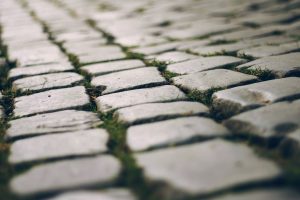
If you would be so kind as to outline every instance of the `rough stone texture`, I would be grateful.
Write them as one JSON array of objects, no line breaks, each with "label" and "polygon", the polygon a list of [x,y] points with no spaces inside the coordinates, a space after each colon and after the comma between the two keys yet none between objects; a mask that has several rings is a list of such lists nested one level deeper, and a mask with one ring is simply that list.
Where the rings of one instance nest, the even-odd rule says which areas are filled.
[{"label": "rough stone texture", "polygon": [[191,54],[190,54],[178,51],[171,51],[173,52],[168,52],[158,55],[148,56],[147,59],[154,59],[162,62],[173,63],[181,62],[197,58],[199,57]]},{"label": "rough stone texture", "polygon": [[68,63],[64,63],[60,64],[56,63],[54,64],[49,64],[45,65],[37,66],[26,67],[14,68],[9,71],[8,78],[13,80],[22,77],[33,76],[43,74],[53,73],[69,71],[75,70],[73,69],[75,68]]},{"label": "rough stone texture", "polygon": [[277,46],[275,45],[265,45],[257,47],[250,48],[238,51],[238,55],[241,56],[248,56],[254,58],[260,58],[270,56],[278,55],[291,52],[300,49],[300,43],[298,42],[294,42],[292,43],[282,44]]},{"label": "rough stone texture", "polygon": [[118,60],[126,58],[126,56],[123,52],[119,51],[121,52],[112,52],[114,53],[109,52],[98,54],[90,54],[84,55],[77,57],[79,58],[79,62],[83,65],[85,65],[95,63],[109,61]]},{"label": "rough stone texture", "polygon": [[123,91],[125,90],[136,89],[144,87],[154,86],[166,84],[167,82],[160,74],[160,73],[156,67],[147,67],[143,68],[128,70],[120,72],[116,72],[111,74],[99,76],[92,79],[91,84],[96,87],[101,87],[105,88],[102,94],[108,94],[110,93]]},{"label": "rough stone texture", "polygon": [[19,79],[13,82],[12,86],[14,90],[18,90],[22,92],[30,91],[35,92],[51,89],[55,89],[69,86],[73,86],[77,84],[82,83],[84,79],[82,76],[75,73],[69,72],[65,72],[67,73],[56,73],[43,75],[35,76]]},{"label": "rough stone texture", "polygon": [[213,57],[205,57],[191,60],[179,63],[173,64],[168,65],[167,68],[168,71],[179,74],[191,74],[197,72],[214,69],[228,66],[240,64],[246,61],[243,59],[238,58],[229,56],[215,56]]},{"label": "rough stone texture", "polygon": [[79,187],[82,188],[95,185],[100,186],[110,185],[110,184],[114,183],[119,174],[121,170],[121,166],[118,160],[112,156],[106,155],[96,156],[98,157],[88,158],[84,158],[73,160],[60,161],[52,163],[42,165],[34,167],[28,171],[24,173],[13,178],[10,184],[12,191],[19,195],[32,195],[37,193],[62,190],[66,189],[77,188]]},{"label": "rough stone texture", "polygon": [[132,194],[132,192],[127,189],[123,188],[119,188],[115,189],[109,189],[98,191],[91,191],[85,190],[70,192],[64,193],[53,198],[47,199],[48,200],[134,200],[138,199]]},{"label": "rough stone texture", "polygon": [[281,138],[293,132],[299,128],[300,124],[300,100],[292,102],[281,102],[270,105],[257,109],[240,114],[231,118],[225,122],[225,125],[230,128],[234,132],[245,133],[249,133],[266,139],[275,138]]},{"label": "rough stone texture", "polygon": [[210,89],[217,88],[224,88],[231,87],[244,84],[246,83],[253,82],[257,80],[256,76],[249,75],[237,72],[231,70],[221,69],[216,69],[214,70],[207,71],[201,72],[199,72],[192,74],[180,76],[173,78],[172,79],[172,80],[176,86],[177,85],[182,88],[186,89],[190,91],[195,90],[199,91],[204,92]]},{"label": "rough stone texture", "polygon": [[210,119],[201,117],[183,117],[185,118],[180,118],[159,122],[142,125],[131,126],[127,132],[127,144],[130,149],[134,151],[139,151],[146,150],[152,148],[172,145],[186,142],[199,139],[204,139],[221,136],[225,136],[229,134],[226,128]]},{"label": "rough stone texture", "polygon": [[44,160],[72,156],[78,156],[91,155],[104,152],[108,150],[106,146],[108,139],[108,134],[105,130],[101,129],[92,129],[86,130],[73,132],[69,132],[61,134],[48,135],[44,136],[40,136],[14,142],[11,146],[9,160],[10,164],[15,164],[39,160]]},{"label": "rough stone texture", "polygon": [[81,70],[92,75],[101,75],[110,73],[115,72],[131,69],[142,67],[146,66],[145,65],[142,61],[138,60],[123,60],[119,61],[116,61],[101,63],[89,65],[82,67]]},{"label": "rough stone texture", "polygon": [[152,103],[133,106],[119,109],[115,113],[115,115],[121,123],[126,123],[130,124],[150,120],[154,120],[170,118],[179,116],[183,116],[204,114],[208,114],[209,110],[206,106],[200,103],[196,102],[190,102],[178,101],[180,102],[158,103]]},{"label": "rough stone texture", "polygon": [[180,44],[180,42],[168,42],[170,43],[166,43],[150,46],[137,48],[133,49],[133,52],[136,53],[146,55],[152,55],[162,53],[169,51],[175,50]]},{"label": "rough stone texture", "polygon": [[294,73],[300,73],[300,53],[296,52],[297,53],[292,53],[276,56],[272,56],[259,59],[244,64],[236,67],[239,69],[248,69],[253,70],[257,69],[264,70],[269,70],[274,74],[279,77],[283,77]]},{"label": "rough stone texture", "polygon": [[300,198],[300,196],[298,192],[294,190],[285,188],[272,188],[270,189],[265,189],[255,190],[247,192],[243,192],[235,194],[229,194],[224,196],[218,197],[211,199],[212,200],[259,200],[282,200],[286,199],[291,200],[296,200]]},{"label": "rough stone texture", "polygon": [[186,98],[185,94],[179,90],[179,89],[174,86],[171,86],[167,85],[169,86],[163,86],[151,88],[143,89],[139,89],[135,90],[116,93],[98,97],[96,100],[96,103],[99,111],[104,112],[110,111],[116,109],[135,105],[147,103],[163,102],[179,100],[185,100]]},{"label": "rough stone texture", "polygon": [[12,120],[8,122],[10,126],[7,130],[6,137],[10,139],[18,137],[32,136],[37,135],[51,133],[56,133],[73,131],[89,129],[97,126],[101,124],[101,122],[96,114],[91,112],[71,110],[65,110],[67,111],[62,111],[46,114],[41,114],[30,117]]},{"label": "rough stone texture", "polygon": [[233,143],[218,139],[212,141],[196,144],[144,153],[135,154],[134,156],[137,160],[137,164],[144,169],[145,177],[150,181],[162,181],[166,183],[167,187],[173,191],[168,194],[174,199],[179,199],[181,195],[198,195],[207,194],[239,185],[248,184],[255,182],[271,180],[278,177],[281,173],[278,167],[270,161],[260,158],[254,154],[253,150],[242,144]]},{"label": "rough stone texture", "polygon": [[213,94],[213,105],[215,109],[222,113],[226,115],[230,115],[261,106],[288,99],[299,97],[300,93],[300,79],[295,77],[291,77],[289,78],[278,79],[247,85],[229,89],[217,92]]},{"label": "rough stone texture", "polygon": [[61,89],[51,90],[35,94],[15,98],[15,105],[14,114],[16,117],[20,117],[46,112],[56,111],[65,109],[78,108],[83,107],[89,104],[89,98],[85,91],[85,88],[82,86],[76,86],[76,87]]}]

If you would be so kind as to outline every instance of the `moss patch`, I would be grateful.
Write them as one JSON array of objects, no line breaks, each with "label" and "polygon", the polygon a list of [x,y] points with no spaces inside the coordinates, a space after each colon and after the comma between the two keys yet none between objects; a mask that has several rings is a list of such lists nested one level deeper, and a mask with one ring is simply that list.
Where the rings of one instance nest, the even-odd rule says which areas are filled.
[{"label": "moss patch", "polygon": [[188,93],[187,95],[189,99],[193,101],[197,101],[209,106],[212,104],[212,97],[213,93],[223,89],[225,88],[217,87],[219,88],[213,88],[208,90],[204,92],[202,92],[197,90],[193,90],[189,92]]}]

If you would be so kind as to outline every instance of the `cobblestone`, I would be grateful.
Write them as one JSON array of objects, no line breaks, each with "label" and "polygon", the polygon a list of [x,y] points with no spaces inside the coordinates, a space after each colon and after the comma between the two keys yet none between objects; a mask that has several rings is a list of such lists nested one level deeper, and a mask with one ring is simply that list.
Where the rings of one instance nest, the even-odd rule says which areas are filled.
[{"label": "cobblestone", "polygon": [[[185,100],[186,98],[185,94],[182,92],[177,88],[173,86],[161,86],[159,87],[149,88],[145,89],[141,89],[129,91],[121,92],[98,97],[96,100],[97,106],[99,111],[104,112],[110,111],[116,109],[135,105],[147,103],[163,102],[179,100]],[[122,99],[122,101],[119,100]]]},{"label": "cobblestone", "polygon": [[[214,70],[206,71],[202,72],[198,72],[193,74],[185,75],[176,77],[172,79],[172,80],[176,86],[177,85],[182,88],[191,91],[196,90],[201,92],[205,92],[211,89],[218,88],[226,88],[241,85],[246,83],[253,82],[257,80],[257,77],[229,70],[223,69],[216,69]],[[218,79],[214,79],[214,77],[218,77]]]},{"label": "cobblestone", "polygon": [[139,151],[146,150],[152,148],[164,146],[168,146],[172,145],[186,142],[199,139],[204,139],[216,137],[225,136],[229,133],[226,128],[210,119],[206,118],[196,117],[185,117],[181,118],[147,124],[143,125],[139,125],[133,126],[128,129],[127,138],[127,143],[130,149],[134,151]]},{"label": "cobblestone", "polygon": [[11,149],[9,160],[10,163],[15,164],[39,160],[44,160],[72,156],[78,156],[91,155],[104,152],[108,150],[106,146],[108,139],[108,135],[106,131],[101,129],[92,129],[88,130],[73,132],[67,132],[62,134],[58,134],[42,136],[27,139],[18,141],[12,144]]},{"label": "cobblestone", "polygon": [[22,174],[14,178],[10,183],[11,189],[15,192],[20,195],[33,195],[37,193],[82,187],[86,187],[96,185],[103,185],[101,186],[109,185],[116,181],[120,172],[121,168],[119,161],[115,158],[111,156],[107,155],[96,156],[98,157],[88,158],[82,158],[77,160],[61,161],[56,162],[37,166]]},{"label": "cobblestone", "polygon": [[123,60],[121,61],[117,61],[102,63],[90,65],[85,66],[81,68],[81,70],[92,75],[101,75],[110,73],[115,72],[117,72],[125,70],[133,69],[143,67],[146,65],[141,61],[139,60]]},{"label": "cobblestone", "polygon": [[294,73],[299,73],[299,59],[300,53],[288,53],[290,54],[286,54],[278,56],[272,56],[259,59],[253,61],[236,67],[239,69],[247,69],[254,70],[258,69],[263,70],[269,70],[274,74],[279,77],[283,77],[286,76],[291,75]]},{"label": "cobblestone", "polygon": [[[298,129],[299,125],[300,109],[300,100],[292,102],[282,102],[263,107],[255,110],[243,113],[232,118],[225,122],[226,126],[230,128],[233,132],[248,133],[252,134],[266,139],[283,137],[294,131]],[[284,111],[289,110],[289,113]]]},{"label": "cobblestone", "polygon": [[277,200],[288,199],[292,200],[296,200],[299,198],[299,194],[293,190],[287,189],[283,189],[273,188],[275,189],[256,190],[249,192],[247,192],[236,194],[227,195],[223,197],[218,198],[214,198],[211,200],[251,200],[249,199],[264,200],[268,199]]},{"label": "cobblestone", "polygon": [[194,102],[190,102],[178,101],[180,102],[160,103],[152,103],[139,105],[118,109],[115,113],[115,115],[121,123],[135,123],[143,121],[149,121],[159,119],[172,118],[172,117],[192,115],[197,115],[201,114],[203,115],[208,114],[209,110],[206,106],[200,103]]},{"label": "cobblestone", "polygon": [[66,109],[78,108],[86,106],[89,104],[89,98],[85,92],[85,88],[81,86],[77,86],[72,88],[60,89],[52,90],[31,95],[27,96],[19,97],[15,99],[15,106],[14,115],[17,117],[21,117],[45,112],[56,111]]},{"label": "cobblestone", "polygon": [[70,64],[66,62],[67,63],[61,63],[57,64],[57,63],[52,64],[48,64],[39,66],[25,67],[15,68],[10,70],[8,75],[9,79],[15,79],[23,77],[39,75],[44,74],[62,72],[69,71],[73,71],[74,69],[74,67],[70,65]]},{"label": "cobblestone", "polygon": [[58,199],[123,199],[138,200],[163,199],[167,200],[210,199],[248,199],[298,199],[300,194],[295,189],[300,180],[299,171],[300,140],[299,135],[299,61],[300,5],[299,0],[282,1],[262,0],[185,1],[149,0],[112,1],[104,0],[91,1],[77,0],[0,0],[0,11],[0,187],[1,199],[9,200]]},{"label": "cobblestone", "polygon": [[300,91],[299,84],[300,79],[295,77],[291,77],[289,78],[279,79],[256,83],[244,86],[241,86],[217,92],[213,94],[213,104],[215,109],[222,113],[226,115],[230,115],[261,106],[284,100],[288,99],[292,99],[298,97]]},{"label": "cobblestone", "polygon": [[167,66],[167,70],[174,73],[181,74],[191,74],[197,72],[208,70],[225,67],[227,66],[240,64],[246,61],[242,59],[229,56],[215,56],[213,57],[207,57],[195,59],[184,62],[179,63],[171,64]]},{"label": "cobblestone", "polygon": [[12,84],[13,89],[18,91],[25,92],[29,91],[36,92],[42,91],[44,90],[55,89],[64,87],[73,86],[81,83],[85,80],[84,79],[83,77],[75,73],[69,72],[65,72],[67,73],[56,73],[30,77],[19,79],[13,82],[13,86]]},{"label": "cobblestone", "polygon": [[31,136],[44,134],[51,133],[56,133],[72,131],[80,130],[84,130],[95,127],[101,124],[101,122],[98,118],[96,114],[89,112],[83,111],[69,110],[65,110],[67,111],[62,111],[46,114],[35,115],[35,116],[13,120],[9,122],[10,127],[7,131],[6,136],[9,140],[10,139],[17,137]]},{"label": "cobblestone", "polygon": [[113,189],[98,191],[87,191],[81,190],[83,191],[70,192],[63,194],[53,198],[47,200],[64,200],[69,199],[78,200],[82,199],[97,200],[101,199],[106,200],[136,200],[136,198],[132,193],[132,192],[122,188],[117,188],[119,189]]},{"label": "cobblestone", "polygon": [[[144,153],[134,154],[138,164],[144,169],[146,178],[150,181],[164,181],[169,189],[171,197],[168,198],[178,199],[182,196],[188,195],[207,194],[224,189],[230,188],[238,185],[247,183],[273,179],[277,177],[281,174],[279,168],[271,162],[256,156],[250,148],[241,144],[236,144],[221,140],[214,140],[205,143],[167,149]],[[219,169],[222,165],[222,170]]]},{"label": "cobblestone", "polygon": [[92,79],[91,84],[96,87],[100,87],[104,88],[102,94],[107,94],[127,90],[141,88],[145,87],[162,85],[167,83],[165,79],[161,76],[157,68],[153,67],[146,67],[144,68],[143,68],[128,70],[120,72],[117,72],[106,75],[99,76]]}]

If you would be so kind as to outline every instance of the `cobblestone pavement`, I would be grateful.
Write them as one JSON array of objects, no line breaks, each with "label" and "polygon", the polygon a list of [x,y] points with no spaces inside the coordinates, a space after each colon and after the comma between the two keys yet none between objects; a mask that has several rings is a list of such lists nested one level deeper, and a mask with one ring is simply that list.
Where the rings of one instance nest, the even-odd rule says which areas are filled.
[{"label": "cobblestone pavement", "polygon": [[162,200],[300,200],[300,0],[290,0],[138,0],[0,0],[1,47],[0,54],[0,117],[1,121],[0,152],[0,200],[6,200]]}]

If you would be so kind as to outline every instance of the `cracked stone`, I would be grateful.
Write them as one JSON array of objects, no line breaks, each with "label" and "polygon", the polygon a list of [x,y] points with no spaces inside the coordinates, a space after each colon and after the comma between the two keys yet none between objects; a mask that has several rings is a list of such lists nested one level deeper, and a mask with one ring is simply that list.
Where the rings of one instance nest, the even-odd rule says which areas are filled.
[{"label": "cracked stone", "polygon": [[81,70],[89,74],[94,75],[100,75],[107,74],[109,73],[122,71],[132,69],[143,67],[146,65],[141,61],[139,60],[122,60],[120,61],[114,61],[103,63],[94,64],[81,67]]},{"label": "cracked stone", "polygon": [[[168,86],[161,86],[152,88],[140,89],[129,91],[122,92],[101,96],[96,99],[96,102],[98,110],[102,112],[107,112],[116,109],[135,105],[149,103],[163,102],[179,100],[184,100],[187,98],[184,93],[174,86],[166,85]],[[119,100],[122,99],[122,101]]]},{"label": "cracked stone", "polygon": [[256,83],[244,86],[237,87],[216,92],[212,95],[213,101],[213,107],[219,112],[227,116],[229,116],[251,109],[261,106],[267,105],[276,102],[288,99],[292,99],[300,96],[300,78],[292,77],[287,78],[278,79]]},{"label": "cracked stone", "polygon": [[160,74],[160,73],[156,67],[144,67],[146,68],[141,68],[112,73],[107,75],[104,75],[93,78],[91,82],[92,86],[99,87],[103,87],[105,88],[102,93],[103,94],[107,94],[117,92],[145,87],[156,86],[166,84],[167,82]]},{"label": "cracked stone", "polygon": [[271,72],[272,73],[278,77],[282,77],[294,74],[294,73],[299,74],[300,72],[300,52],[295,52],[297,53],[291,53],[282,55],[266,57],[255,60],[241,65],[237,66],[238,69],[242,69],[257,70],[257,69],[262,70],[270,70]]},{"label": "cracked stone", "polygon": [[226,126],[236,133],[248,133],[265,139],[278,138],[282,138],[300,128],[300,120],[299,122],[300,114],[300,100],[291,102],[281,102],[270,105],[250,111],[242,113],[231,118],[225,122]]},{"label": "cracked stone", "polygon": [[85,190],[70,192],[64,193],[53,198],[47,199],[48,200],[68,200],[66,199],[73,200],[84,200],[82,199],[91,200],[135,200],[137,199],[130,190],[123,188],[117,188],[113,189],[109,189],[98,191],[91,191]]},{"label": "cracked stone", "polygon": [[158,55],[148,56],[147,59],[154,59],[162,62],[173,63],[181,62],[197,58],[200,56],[197,56],[183,52],[178,51],[174,51],[172,52],[168,52]]},{"label": "cracked stone", "polygon": [[35,114],[46,112],[51,112],[66,109],[77,108],[81,108],[89,104],[89,98],[85,91],[85,88],[82,86],[76,86],[76,87],[60,89],[51,90],[30,95],[15,98],[15,104],[14,115],[17,117],[22,117]]},{"label": "cracked stone", "polygon": [[219,68],[226,67],[232,65],[237,65],[245,62],[245,60],[243,59],[238,58],[229,56],[215,56],[213,57],[204,57],[187,61],[179,63],[171,64],[167,66],[167,70],[174,73],[181,74],[191,74],[197,72],[209,70]]},{"label": "cracked stone", "polygon": [[114,183],[118,177],[121,171],[121,165],[119,161],[115,158],[109,155],[100,155],[100,156],[89,158],[82,158],[74,160],[57,161],[57,162],[39,165],[34,167],[27,171],[13,178],[10,183],[10,187],[13,192],[20,196],[24,196],[33,195],[39,193],[55,191],[60,191],[68,189],[90,187],[95,185],[100,186],[105,186],[110,185]]},{"label": "cracked stone", "polygon": [[127,144],[129,148],[133,151],[141,151],[158,147],[170,146],[175,144],[184,143],[195,140],[212,138],[225,136],[229,134],[228,130],[226,128],[210,119],[201,117],[185,117],[147,124],[132,126],[128,128],[127,135]]},{"label": "cracked stone", "polygon": [[43,75],[28,77],[20,79],[17,80],[13,82],[12,86],[14,90],[18,90],[22,92],[32,91],[33,92],[37,92],[50,89],[54,89],[71,86],[82,83],[84,79],[81,75],[74,73],[70,72],[67,72],[63,73],[56,73]]},{"label": "cracked stone", "polygon": [[[143,168],[145,176],[148,181],[163,181],[166,185],[167,189],[161,191],[168,191],[168,199],[179,199],[189,195],[193,196],[198,195],[203,195],[243,185],[265,181],[271,181],[281,176],[281,170],[275,164],[268,160],[258,157],[251,148],[243,144],[234,143],[219,139],[211,141],[166,149],[143,153],[139,153],[134,155],[138,165]],[[219,169],[221,165],[222,170]]]},{"label": "cracked stone", "polygon": [[106,145],[108,141],[108,133],[103,129],[92,129],[86,130],[72,132],[68,132],[60,134],[48,135],[31,138],[14,142],[11,146],[10,151],[9,162],[12,164],[16,164],[40,160],[44,160],[72,156],[78,156],[91,155],[105,152],[108,150]]},{"label": "cracked stone", "polygon": [[174,84],[179,86],[190,91],[196,90],[198,91],[205,92],[208,90],[215,88],[224,88],[231,87],[244,84],[247,83],[253,82],[257,80],[257,76],[249,75],[225,69],[216,69],[214,70],[206,71],[202,72],[198,72],[193,74],[185,75],[172,78],[172,80]]},{"label": "cracked stone", "polygon": [[198,115],[203,115],[208,114],[209,110],[206,106],[200,103],[196,102],[186,102],[182,101],[180,102],[158,103],[152,103],[133,106],[119,109],[115,113],[115,115],[121,123],[125,123],[130,124],[150,120],[155,120],[160,119],[171,118],[179,116]]},{"label": "cracked stone", "polygon": [[14,68],[9,71],[8,78],[13,80],[16,79],[23,77],[39,75],[44,74],[62,72],[69,71],[73,71],[74,69],[74,67],[69,63],[52,63],[54,64],[49,64],[37,66],[27,67]]},{"label": "cracked stone", "polygon": [[6,138],[9,139],[20,137],[32,136],[44,134],[53,133],[69,132],[74,131],[84,130],[96,127],[102,123],[96,114],[91,112],[71,110],[62,111],[45,114],[41,114],[30,117],[18,119],[13,120],[9,121],[9,128],[7,129]]},{"label": "cracked stone", "polygon": [[277,55],[288,53],[295,51],[300,49],[300,43],[298,42],[294,42],[292,43],[282,44],[277,46],[273,45],[264,45],[262,46],[245,49],[238,51],[238,55],[241,56],[247,56],[255,58],[259,58]]}]

